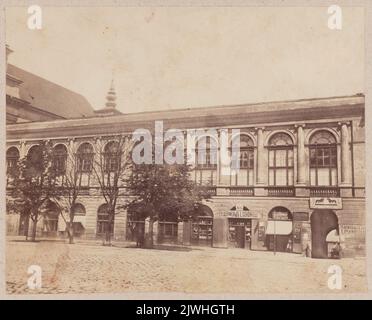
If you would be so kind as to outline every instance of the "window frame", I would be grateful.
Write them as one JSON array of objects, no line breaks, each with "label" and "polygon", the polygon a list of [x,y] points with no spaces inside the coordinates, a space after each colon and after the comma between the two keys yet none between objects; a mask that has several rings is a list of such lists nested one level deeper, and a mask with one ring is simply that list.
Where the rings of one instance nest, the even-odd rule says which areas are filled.
[{"label": "window frame", "polygon": [[[294,187],[294,161],[295,163],[294,154],[294,143],[292,137],[286,133],[279,132],[272,135],[268,143],[267,150],[268,148],[268,185],[271,187]],[[272,145],[271,142],[276,136],[281,134],[285,135],[291,140],[291,144]],[[286,173],[286,185],[277,185],[277,171],[285,169]],[[277,158],[277,151],[282,151],[284,150],[286,151],[285,160],[285,166],[280,166],[276,164]],[[290,157],[289,155],[290,151],[292,154],[292,163],[293,164],[289,165],[289,161]],[[273,183],[271,183],[270,178],[270,173],[273,172]],[[270,164],[271,154],[273,152],[273,165]],[[292,171],[292,178],[289,182],[289,172]]]}]

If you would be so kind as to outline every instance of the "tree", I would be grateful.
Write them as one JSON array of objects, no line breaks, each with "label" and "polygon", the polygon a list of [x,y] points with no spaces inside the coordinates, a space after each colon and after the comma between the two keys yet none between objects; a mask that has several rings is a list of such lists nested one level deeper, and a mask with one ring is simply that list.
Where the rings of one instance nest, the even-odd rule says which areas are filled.
[{"label": "tree", "polygon": [[[12,178],[8,181],[10,193],[8,204],[9,208],[18,211],[20,214],[21,210],[28,215],[28,220],[32,220],[32,229],[31,238],[34,242],[36,238],[37,224],[42,216],[41,209],[44,204],[49,200],[58,200],[58,196],[56,186],[56,172],[52,165],[52,148],[49,142],[44,141],[38,145],[31,148],[27,156],[19,160],[16,167],[12,171],[11,176]],[[28,237],[28,230],[26,236],[26,241]]]},{"label": "tree", "polygon": [[74,226],[75,210],[77,203],[77,201],[82,189],[84,188],[81,183],[83,170],[82,171],[83,160],[80,154],[76,152],[75,148],[71,147],[67,148],[62,145],[57,145],[53,151],[53,166],[57,175],[57,183],[60,196],[60,203],[67,213],[66,217],[62,210],[61,217],[65,222],[67,235],[69,240],[69,244],[74,244]]},{"label": "tree", "polygon": [[132,167],[131,156],[131,152],[133,144],[132,140],[127,136],[119,135],[114,137],[110,141],[98,139],[96,146],[96,155],[93,167],[94,175],[99,185],[101,193],[105,201],[106,206],[107,222],[105,223],[104,238],[103,245],[111,245],[111,235],[113,231],[112,228],[116,213],[117,213],[117,202],[120,195],[120,190],[124,189],[122,183]]},{"label": "tree", "polygon": [[143,218],[149,218],[149,227],[148,238],[145,246],[149,248],[153,247],[153,223],[163,215],[176,215],[177,217],[188,216],[194,213],[196,208],[202,200],[210,197],[206,188],[198,187],[190,178],[191,166],[186,164],[133,164],[132,173],[126,181],[127,185],[134,197],[134,199],[128,201],[122,206],[125,208],[135,207],[137,212],[141,214]]}]

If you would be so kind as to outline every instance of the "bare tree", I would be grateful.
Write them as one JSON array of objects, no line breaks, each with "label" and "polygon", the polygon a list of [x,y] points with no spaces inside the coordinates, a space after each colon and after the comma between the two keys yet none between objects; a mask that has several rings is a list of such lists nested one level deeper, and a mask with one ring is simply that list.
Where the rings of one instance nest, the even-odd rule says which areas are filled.
[{"label": "bare tree", "polygon": [[75,147],[68,146],[70,148],[64,148],[65,152],[54,149],[53,156],[53,163],[58,175],[57,181],[60,192],[60,199],[59,203],[63,208],[65,210],[61,210],[61,218],[65,221],[67,234],[70,244],[74,244],[74,226],[75,210],[77,202],[83,188],[81,181],[82,179],[82,160]]},{"label": "bare tree", "polygon": [[130,137],[122,135],[118,135],[109,140],[108,139],[104,140],[99,139],[96,145],[96,155],[93,167],[93,171],[100,188],[101,193],[105,201],[107,213],[107,223],[103,224],[105,225],[103,244],[106,245],[111,245],[111,235],[113,231],[112,228],[117,209],[117,204],[120,194],[120,190],[123,190],[123,180],[130,172],[132,166],[131,157],[131,153],[133,145],[133,141]]},{"label": "bare tree", "polygon": [[[32,222],[32,232],[31,237],[33,242],[36,239],[37,225],[42,216],[41,210],[48,200],[58,200],[58,195],[56,185],[56,173],[52,164],[52,148],[49,142],[44,141],[38,145],[33,147],[34,149],[25,157],[19,161],[12,174],[12,178],[10,183],[11,187],[11,192],[8,204],[12,209],[26,210],[28,217]],[[27,231],[26,240],[28,235]]]}]

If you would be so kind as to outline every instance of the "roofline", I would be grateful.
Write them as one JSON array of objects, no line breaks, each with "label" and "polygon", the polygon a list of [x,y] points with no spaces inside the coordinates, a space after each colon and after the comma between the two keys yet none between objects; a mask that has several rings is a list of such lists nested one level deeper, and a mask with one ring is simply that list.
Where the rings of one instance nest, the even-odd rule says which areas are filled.
[{"label": "roofline", "polygon": [[[222,109],[233,107],[239,107],[256,106],[274,104],[293,103],[297,102],[316,101],[328,100],[337,99],[351,98],[360,97],[365,97],[364,93],[358,93],[353,95],[337,96],[313,98],[294,99],[290,100],[275,100],[263,102],[251,103],[236,104],[220,105],[215,105],[199,107],[195,107],[181,108],[162,110],[146,111],[131,113],[129,114],[144,114],[153,113],[160,112],[158,113],[165,112],[171,112],[196,110],[217,109]],[[93,117],[88,117],[91,118]]]},{"label": "roofline", "polygon": [[[328,101],[346,100],[350,99],[349,104],[364,104],[364,93],[357,93],[359,94],[351,95],[316,98],[291,100],[277,101],[231,105],[226,105],[203,107],[190,108],[149,111],[121,114],[108,117],[103,117],[110,122],[116,122],[121,120],[126,121],[132,121],[127,117],[149,114],[159,115],[164,114],[168,114],[168,120],[170,112],[175,114],[190,111],[195,112],[199,111],[227,109],[249,107],[269,106],[273,105],[274,106],[278,104],[294,104],[306,102],[317,101],[317,102]],[[96,115],[98,116],[88,116],[79,118],[61,119],[42,121],[35,121],[27,123],[19,123],[7,125],[7,129],[20,129],[20,126],[30,125],[43,126],[47,126],[54,123],[68,125],[84,120],[85,124],[91,120],[103,119],[102,116]],[[348,104],[348,101],[342,101],[342,104]]]}]

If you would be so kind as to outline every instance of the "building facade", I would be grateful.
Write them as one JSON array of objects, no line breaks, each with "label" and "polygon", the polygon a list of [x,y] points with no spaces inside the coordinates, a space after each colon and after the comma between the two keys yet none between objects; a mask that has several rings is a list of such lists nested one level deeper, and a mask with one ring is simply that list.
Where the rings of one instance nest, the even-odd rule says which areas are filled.
[{"label": "building facade", "polygon": [[[7,125],[7,161],[8,167],[32,151],[33,147],[44,140],[50,140],[63,157],[64,152],[74,149],[83,160],[85,190],[79,197],[75,210],[76,231],[81,237],[94,238],[101,236],[107,219],[104,202],[94,177],[91,173],[95,147],[98,143],[109,144],[117,134],[129,135],[139,127],[154,131],[154,121],[163,121],[164,130],[177,128],[185,132],[189,129],[206,129],[228,130],[231,139],[240,139],[240,169],[237,174],[226,174],[227,168],[222,168],[221,161],[196,164],[191,177],[199,184],[208,186],[211,198],[204,201],[197,218],[187,220],[165,217],[154,225],[154,241],[176,243],[186,245],[200,245],[224,248],[240,248],[248,250],[264,250],[303,253],[306,248],[310,249],[314,258],[325,258],[330,256],[331,246],[340,241],[345,256],[365,255],[365,150],[364,95],[350,96],[241,105],[126,114],[113,113],[106,117],[98,116],[89,118],[12,124]],[[114,239],[135,240],[133,225],[142,225],[146,233],[147,221],[137,221],[133,212],[122,210],[116,216],[112,227]],[[57,206],[50,206],[50,213],[39,227],[39,233],[50,235],[63,235],[66,227],[59,214]],[[8,214],[8,234],[24,234],[25,224],[22,215]],[[123,187],[121,202],[130,196]],[[240,129],[239,136],[232,136],[233,129]]]}]

